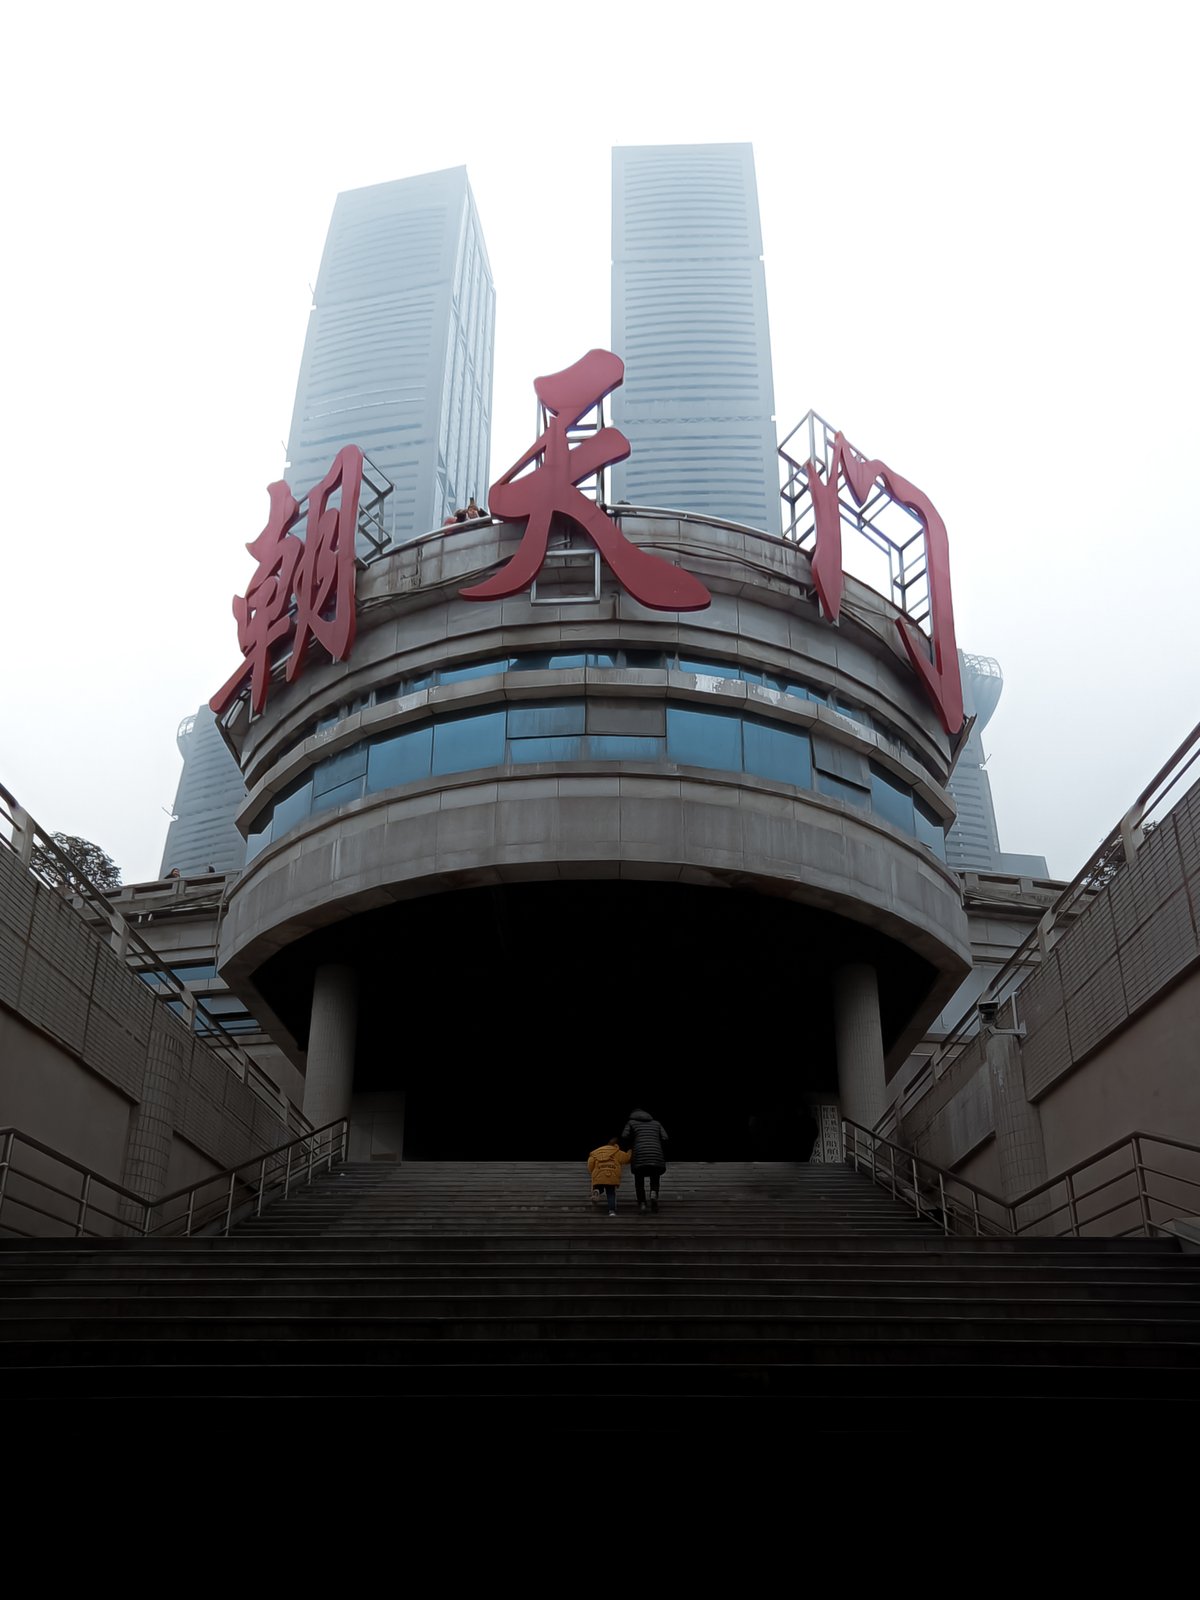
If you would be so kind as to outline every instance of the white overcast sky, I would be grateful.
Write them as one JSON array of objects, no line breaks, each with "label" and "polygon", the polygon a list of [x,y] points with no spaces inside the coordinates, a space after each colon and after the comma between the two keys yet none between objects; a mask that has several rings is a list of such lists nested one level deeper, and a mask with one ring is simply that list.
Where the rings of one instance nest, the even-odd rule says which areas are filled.
[{"label": "white overcast sky", "polygon": [[490,251],[498,303],[493,469],[502,469],[530,443],[533,378],[609,341],[610,145],[751,139],[757,158],[780,434],[812,406],[929,493],[949,525],[959,642],[1002,661],[1007,687],[986,739],[1003,846],[1048,855],[1051,871],[1069,877],[1200,715],[1197,338],[1197,14],[1195,5],[658,4],[271,4],[63,5],[7,9],[0,100],[5,186],[0,312],[3,318],[4,578],[0,672],[0,778],[47,827],[88,835],[114,855],[129,881],[155,875],[179,771],[175,725],[222,683],[238,659],[229,602],[252,570],[244,545],[265,523],[267,482],[280,475],[308,309],[332,204],[339,190],[466,162]]}]

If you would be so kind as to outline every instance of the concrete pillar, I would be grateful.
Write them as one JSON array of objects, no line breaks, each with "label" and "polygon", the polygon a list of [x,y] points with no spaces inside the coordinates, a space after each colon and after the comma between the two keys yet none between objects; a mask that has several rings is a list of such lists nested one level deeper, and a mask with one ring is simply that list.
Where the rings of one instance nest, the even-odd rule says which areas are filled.
[{"label": "concrete pillar", "polygon": [[[1026,1098],[1020,1041],[1012,1034],[998,1034],[986,1025],[983,1030],[983,1041],[991,1087],[997,1152],[1004,1198],[1010,1202],[1019,1195],[1045,1181],[1047,1174],[1045,1150],[1039,1112]],[[1044,1198],[1023,1213],[1019,1221],[1026,1222],[1046,1211],[1049,1201]]]},{"label": "concrete pillar", "polygon": [[867,1128],[873,1128],[884,1113],[884,1066],[877,979],[874,967],[858,962],[835,971],[833,983],[839,1100],[843,1116]]},{"label": "concrete pillar", "polygon": [[357,1025],[358,980],[355,971],[347,966],[332,963],[319,966],[315,974],[305,1079],[304,1114],[316,1128],[350,1115],[354,1072]]}]

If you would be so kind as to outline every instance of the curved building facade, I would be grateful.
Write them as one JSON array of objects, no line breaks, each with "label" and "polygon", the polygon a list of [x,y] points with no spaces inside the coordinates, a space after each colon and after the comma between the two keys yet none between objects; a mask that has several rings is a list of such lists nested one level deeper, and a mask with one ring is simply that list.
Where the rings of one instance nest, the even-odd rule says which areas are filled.
[{"label": "curved building facade", "polygon": [[599,596],[581,603],[467,602],[458,591],[513,553],[513,530],[497,524],[438,531],[376,562],[359,578],[359,630],[351,661],[312,663],[293,684],[273,683],[264,714],[251,720],[244,700],[226,718],[246,782],[247,867],[230,894],[220,945],[221,974],[306,1072],[306,1112],[319,1123],[353,1110],[358,1136],[393,1154],[563,1154],[588,1148],[636,1100],[651,1101],[675,1134],[678,1155],[740,1155],[747,1127],[784,1129],[805,1102],[837,1100],[846,1114],[870,1124],[883,1112],[885,1082],[962,979],[971,957],[958,880],[944,862],[951,746],[900,647],[893,606],[851,579],[852,602],[837,629],[820,618],[806,555],[786,540],[718,522],[628,509],[618,519],[626,538],[687,566],[713,591],[710,608],[687,616],[644,609],[603,568]]}]

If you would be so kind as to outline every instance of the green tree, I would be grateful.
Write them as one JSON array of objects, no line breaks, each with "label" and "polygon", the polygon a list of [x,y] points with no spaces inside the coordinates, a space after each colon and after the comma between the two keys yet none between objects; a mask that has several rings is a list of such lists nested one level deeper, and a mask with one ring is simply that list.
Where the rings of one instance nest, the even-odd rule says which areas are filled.
[{"label": "green tree", "polygon": [[77,888],[85,877],[98,891],[106,892],[119,888],[122,881],[120,870],[110,856],[99,846],[82,837],[56,832],[51,837],[65,861],[45,847],[35,849],[33,863],[40,875],[50,883]]}]

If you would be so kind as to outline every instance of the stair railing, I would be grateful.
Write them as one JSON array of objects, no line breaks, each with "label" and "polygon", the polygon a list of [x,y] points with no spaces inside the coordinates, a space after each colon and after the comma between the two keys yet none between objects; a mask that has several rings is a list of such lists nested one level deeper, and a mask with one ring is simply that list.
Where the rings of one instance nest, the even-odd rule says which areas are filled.
[{"label": "stair railing", "polygon": [[1011,1209],[1003,1199],[967,1181],[849,1119],[842,1118],[843,1161],[886,1190],[899,1202],[911,1206],[919,1217],[935,1222],[945,1233],[978,1236],[1010,1235],[1015,1231]]},{"label": "stair railing", "polygon": [[[0,1235],[47,1237],[46,1220],[60,1232],[77,1238],[188,1237],[207,1230],[227,1237],[234,1223],[251,1214],[260,1215],[264,1205],[277,1198],[286,1200],[295,1188],[310,1186],[315,1176],[347,1160],[349,1120],[339,1119],[151,1201],[14,1127],[0,1128]],[[43,1223],[35,1232],[14,1220],[19,1213],[24,1223],[38,1216]],[[17,1155],[24,1152],[26,1164],[18,1165]]]},{"label": "stair railing", "polygon": [[[1200,1218],[1200,1145],[1138,1129],[1085,1158],[1009,1202],[848,1119],[842,1119],[843,1161],[950,1234],[1068,1237],[1152,1237],[1173,1232],[1170,1222]],[[1125,1227],[1117,1227],[1113,1219],[1132,1218]]]},{"label": "stair railing", "polygon": [[[1137,1129],[1031,1189],[1012,1202],[1016,1234],[1039,1231],[1060,1236],[1152,1237],[1171,1233],[1169,1222],[1200,1217],[1200,1145]],[[1127,1219],[1127,1226],[1117,1227],[1117,1221]]]}]

